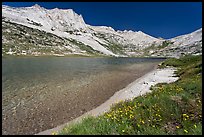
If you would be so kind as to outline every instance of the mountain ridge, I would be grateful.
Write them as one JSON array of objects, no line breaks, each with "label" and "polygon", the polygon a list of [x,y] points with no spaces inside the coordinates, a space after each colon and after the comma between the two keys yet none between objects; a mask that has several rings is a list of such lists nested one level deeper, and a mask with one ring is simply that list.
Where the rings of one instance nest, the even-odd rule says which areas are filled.
[{"label": "mountain ridge", "polygon": [[[174,43],[173,47],[179,45],[178,47],[182,47],[182,42],[185,45],[198,43],[201,44],[201,52],[202,50],[202,28],[196,31],[198,34],[194,33],[191,35],[178,36],[174,38],[170,39],[166,39],[156,38],[141,31],[123,30],[125,31],[115,30],[109,26],[93,26],[86,24],[82,16],[76,13],[71,9],[60,9],[56,8],[52,9],[46,9],[36,4],[35,6],[27,7],[13,8],[9,6],[2,5],[2,16],[4,25],[9,22],[29,27],[33,29],[37,29],[41,31],[45,31],[46,33],[50,33],[59,37],[65,38],[71,40],[77,41],[73,43],[72,44],[78,47],[81,46],[81,49],[85,49],[84,51],[82,50],[75,54],[85,54],[89,55],[86,50],[88,48],[92,52],[104,55],[111,56],[123,56],[121,57],[130,56],[161,56],[156,54],[158,51],[152,51],[149,53],[144,50],[150,47],[156,47],[156,50],[165,42]],[[8,47],[8,44],[3,43],[7,48],[9,50],[12,49]],[[58,54],[64,55],[67,54],[62,51]],[[185,43],[187,38],[189,43]],[[16,40],[17,44],[19,41],[17,38]],[[179,54],[173,56],[181,56]],[[9,38],[4,37],[4,39],[9,39]],[[191,37],[196,37],[192,40]],[[4,53],[9,53],[6,50]],[[3,30],[7,36],[5,30]],[[10,32],[9,35],[13,35]],[[72,52],[74,55],[74,50]],[[163,54],[162,56],[167,56]],[[79,44],[75,44],[78,42]],[[7,41],[3,40],[1,41]]]}]

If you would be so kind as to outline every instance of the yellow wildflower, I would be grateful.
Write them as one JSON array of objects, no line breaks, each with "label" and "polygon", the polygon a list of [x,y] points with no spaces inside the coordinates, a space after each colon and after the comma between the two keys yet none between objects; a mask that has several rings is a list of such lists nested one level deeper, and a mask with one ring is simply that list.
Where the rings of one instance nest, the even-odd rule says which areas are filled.
[{"label": "yellow wildflower", "polygon": [[189,133],[188,132],[185,128],[184,131],[185,133]]},{"label": "yellow wildflower", "polygon": [[131,118],[134,116],[131,114],[130,117]]},{"label": "yellow wildflower", "polygon": [[176,126],[177,129],[181,127],[177,126]]},{"label": "yellow wildflower", "polygon": [[189,118],[188,114],[186,117]]},{"label": "yellow wildflower", "polygon": [[187,114],[183,114],[184,117],[188,115]]},{"label": "yellow wildflower", "polygon": [[53,131],[51,134],[53,135],[57,135],[57,132]]},{"label": "yellow wildflower", "polygon": [[197,128],[197,127],[194,123],[194,127]]}]

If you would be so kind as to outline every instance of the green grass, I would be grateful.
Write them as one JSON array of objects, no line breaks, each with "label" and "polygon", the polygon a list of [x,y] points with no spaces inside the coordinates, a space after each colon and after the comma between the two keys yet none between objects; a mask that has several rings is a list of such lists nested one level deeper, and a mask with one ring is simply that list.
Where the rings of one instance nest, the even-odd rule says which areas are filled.
[{"label": "green grass", "polygon": [[[98,117],[99,118],[92,117],[88,117],[84,119],[83,118],[83,123],[80,123],[74,124],[71,128],[70,130],[68,126],[68,128],[64,128],[62,132],[61,133],[62,135],[66,135],[67,133],[68,132],[73,135],[75,134],[77,135],[88,134],[86,135],[90,134],[95,135],[105,134],[105,135],[117,133],[115,128],[113,127],[118,126],[114,123],[111,123],[105,119]],[[96,124],[98,126],[92,126]]]},{"label": "green grass", "polygon": [[189,55],[185,56],[180,58],[181,59],[170,58],[164,62],[162,64],[163,67],[167,66],[180,67],[185,67],[190,65],[194,65],[195,63],[202,62],[202,56],[196,56]]},{"label": "green grass", "polygon": [[101,42],[97,41],[99,44],[103,46],[109,50],[111,50],[113,53],[118,54],[126,55],[123,51],[122,45],[120,45],[113,43],[110,42],[108,45],[100,43]]},{"label": "green grass", "polygon": [[112,42],[105,37],[105,34],[99,33],[94,33],[95,36],[99,38],[104,39],[104,40],[109,42],[109,44],[104,44],[96,40],[98,43],[106,48],[116,54],[119,54],[126,55],[124,52],[124,51],[123,47],[125,47],[119,44],[115,44],[117,43]]},{"label": "green grass", "polygon": [[[58,36],[51,33],[50,33],[36,29],[30,28],[25,26],[2,20],[2,33],[5,38],[5,39],[10,42],[3,42],[2,45],[2,52],[3,56],[24,56],[22,55],[18,55],[22,53],[22,50],[26,50],[27,54],[26,56],[32,56],[33,51],[34,52],[39,52],[40,56],[44,56],[43,52],[44,53],[49,56],[49,55],[54,54],[63,54],[67,53],[72,54],[72,50],[65,48],[65,46],[69,46],[70,44],[78,46],[80,49],[85,51],[88,57],[90,55],[91,57],[96,56],[107,56],[100,52],[96,50],[95,50],[91,47],[73,39],[63,38]],[[6,53],[10,50],[8,49],[13,49],[11,50],[15,52],[13,55],[7,55]],[[8,28],[11,31],[7,31]],[[61,48],[58,47],[60,46]],[[27,52],[30,51],[29,53]]]},{"label": "green grass", "polygon": [[128,101],[122,101],[114,105],[109,112],[106,112],[105,114],[98,117],[89,117],[84,119],[79,123],[68,126],[57,133],[65,135],[70,134],[78,134],[97,135],[95,134],[106,135],[108,134],[117,135],[117,134],[124,135],[126,134],[131,135],[135,134],[140,135],[155,135],[159,134],[164,135],[202,135],[202,85],[201,81],[202,65],[202,56],[187,56],[180,59],[169,59],[162,63],[162,67],[171,66],[175,66],[180,68],[177,72],[178,77],[179,75],[179,80],[173,83],[168,84],[164,83],[161,83],[151,87],[152,92],[142,96],[133,99]]},{"label": "green grass", "polygon": [[68,40],[75,45],[76,45],[82,50],[86,51],[88,54],[93,55],[101,55],[104,54],[100,52],[96,50],[95,50],[91,47],[82,43],[82,42],[77,41],[73,39],[66,39]]},{"label": "green grass", "polygon": [[157,51],[163,49],[168,46],[172,44],[172,42],[167,41],[163,41],[161,45],[157,45],[153,44],[150,46],[142,50],[144,52],[144,56],[149,56],[150,55],[149,51],[152,50]]}]

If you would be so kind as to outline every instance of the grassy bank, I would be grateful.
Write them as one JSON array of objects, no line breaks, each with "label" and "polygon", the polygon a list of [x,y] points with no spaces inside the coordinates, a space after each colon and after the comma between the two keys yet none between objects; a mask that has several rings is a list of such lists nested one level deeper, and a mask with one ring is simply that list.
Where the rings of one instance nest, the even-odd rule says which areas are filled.
[{"label": "grassy bank", "polygon": [[56,134],[104,134],[102,135],[111,134],[125,134],[152,135],[161,134],[165,135],[172,134],[176,134],[181,135],[185,134],[194,135],[202,135],[202,85],[201,81],[202,77],[202,56],[188,56],[178,59],[169,59],[164,62],[160,66],[161,68],[169,66],[173,66],[178,68],[176,73],[180,80],[170,84],[161,83],[151,87],[152,92],[147,94],[128,101],[123,101],[116,104],[112,107],[110,111],[98,117],[88,117],[82,120],[82,122],[70,125],[66,127],[61,131]]}]

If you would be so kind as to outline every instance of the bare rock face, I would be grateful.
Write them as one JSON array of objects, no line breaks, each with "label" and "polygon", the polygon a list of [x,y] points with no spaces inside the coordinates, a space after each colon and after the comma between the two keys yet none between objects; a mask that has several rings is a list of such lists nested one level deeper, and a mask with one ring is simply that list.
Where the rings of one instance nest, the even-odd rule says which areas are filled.
[{"label": "bare rock face", "polygon": [[76,13],[71,9],[64,10],[56,8],[54,9],[49,10],[39,6],[40,5],[35,5],[31,7],[13,8],[12,8],[8,6],[2,6],[2,10],[3,16],[11,20],[11,21],[15,21],[17,23],[24,23],[24,25],[28,25],[29,24],[36,25],[31,23],[34,22],[40,24],[41,27],[44,28],[48,29],[55,28],[60,31],[79,30],[84,30],[86,29],[86,25],[81,15],[79,15]]}]

